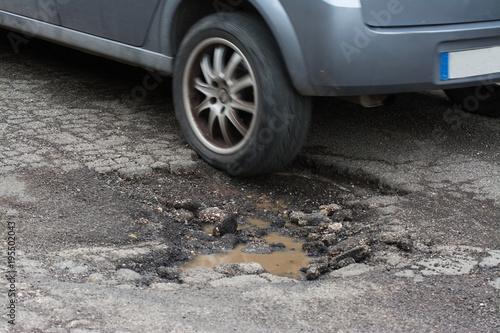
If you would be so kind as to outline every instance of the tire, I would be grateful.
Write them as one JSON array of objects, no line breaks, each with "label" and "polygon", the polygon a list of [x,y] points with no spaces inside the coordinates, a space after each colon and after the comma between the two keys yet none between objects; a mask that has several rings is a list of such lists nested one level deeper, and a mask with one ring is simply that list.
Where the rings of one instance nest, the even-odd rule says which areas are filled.
[{"label": "tire", "polygon": [[478,86],[445,90],[446,95],[464,111],[480,115],[492,117],[500,117],[500,84],[495,84]]},{"label": "tire", "polygon": [[295,158],[305,141],[310,121],[311,109],[311,102],[309,98],[298,95],[289,79],[274,41],[264,24],[256,18],[242,13],[219,13],[204,18],[192,27],[182,42],[176,59],[174,73],[174,99],[176,115],[185,138],[194,150],[209,164],[232,175],[245,176],[259,175],[273,172],[287,165]]}]

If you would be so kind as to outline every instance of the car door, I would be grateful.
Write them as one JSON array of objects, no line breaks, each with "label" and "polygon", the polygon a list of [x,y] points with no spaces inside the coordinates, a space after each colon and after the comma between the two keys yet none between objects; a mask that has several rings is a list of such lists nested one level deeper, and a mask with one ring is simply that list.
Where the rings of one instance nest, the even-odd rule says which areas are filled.
[{"label": "car door", "polygon": [[0,10],[16,14],[27,17],[54,24],[59,24],[59,19],[57,11],[57,6],[55,0],[0,0]]},{"label": "car door", "polygon": [[64,0],[57,0],[58,7],[61,20],[61,24],[65,27],[86,33],[135,46],[140,46],[144,44],[146,36],[157,7],[160,1],[156,0]]}]

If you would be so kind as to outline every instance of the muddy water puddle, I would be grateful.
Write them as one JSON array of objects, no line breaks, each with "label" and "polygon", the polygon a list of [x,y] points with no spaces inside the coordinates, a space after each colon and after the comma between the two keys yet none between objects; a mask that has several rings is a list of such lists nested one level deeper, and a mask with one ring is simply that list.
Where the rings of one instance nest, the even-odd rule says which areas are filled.
[{"label": "muddy water puddle", "polygon": [[[281,250],[275,250],[269,254],[250,254],[242,251],[248,244],[239,244],[232,250],[221,253],[206,255],[198,255],[191,261],[181,267],[185,269],[197,267],[205,267],[212,268],[220,264],[227,263],[241,263],[256,262],[262,265],[270,274],[298,279],[302,278],[302,273],[299,272],[300,268],[309,264],[310,259],[302,250],[302,245],[305,241],[281,234],[277,232],[272,232],[263,238],[267,244],[276,243],[274,244],[283,243],[285,247]],[[256,228],[268,228],[271,223],[257,219],[249,219],[247,224],[240,225],[237,229],[242,230]],[[205,228],[206,232],[211,233],[213,226]]]}]

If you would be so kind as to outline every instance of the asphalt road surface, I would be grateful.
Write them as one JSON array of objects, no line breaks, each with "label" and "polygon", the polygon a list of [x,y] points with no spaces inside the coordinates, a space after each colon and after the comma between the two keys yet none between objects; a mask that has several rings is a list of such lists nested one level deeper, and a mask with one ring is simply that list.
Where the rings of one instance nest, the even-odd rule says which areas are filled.
[{"label": "asphalt road surface", "polygon": [[[249,179],[235,179],[211,168],[198,158],[182,140],[172,107],[170,79],[138,69],[31,39],[16,52],[0,29],[0,207],[2,268],[0,330],[16,332],[401,332],[500,332],[500,189],[499,164],[500,120],[469,115],[450,103],[441,91],[402,94],[390,105],[370,110],[331,98],[315,98],[313,121],[309,140],[294,165],[272,176]],[[178,271],[176,266],[215,245],[219,247],[236,242],[202,236],[198,222],[205,207],[238,212],[241,217],[257,217],[273,221],[288,220],[291,211],[310,215],[326,204],[336,204],[344,215],[332,226],[344,246],[364,244],[370,255],[337,269],[329,268],[310,281],[266,274],[258,266],[242,265],[237,273],[205,268]],[[315,229],[302,229],[309,240],[319,236]],[[194,201],[199,207],[186,206],[186,200]]]}]

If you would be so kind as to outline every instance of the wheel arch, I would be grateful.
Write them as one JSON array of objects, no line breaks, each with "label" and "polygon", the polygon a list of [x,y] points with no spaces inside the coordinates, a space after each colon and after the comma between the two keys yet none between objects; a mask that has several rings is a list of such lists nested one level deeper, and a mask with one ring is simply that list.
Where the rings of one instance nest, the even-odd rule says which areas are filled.
[{"label": "wheel arch", "polygon": [[[292,83],[299,93],[306,95],[315,94],[308,78],[304,57],[295,29],[285,9],[279,0],[211,0],[205,1],[200,4],[200,0],[171,0],[165,2],[161,10],[160,22],[161,52],[174,58],[188,30],[199,20],[220,10],[229,11],[238,11],[247,12],[257,16],[263,21],[271,32],[277,45]],[[230,6],[231,2],[236,6]]]}]

